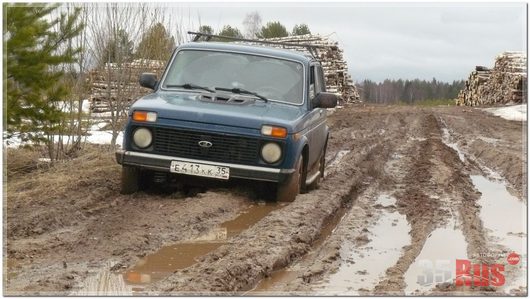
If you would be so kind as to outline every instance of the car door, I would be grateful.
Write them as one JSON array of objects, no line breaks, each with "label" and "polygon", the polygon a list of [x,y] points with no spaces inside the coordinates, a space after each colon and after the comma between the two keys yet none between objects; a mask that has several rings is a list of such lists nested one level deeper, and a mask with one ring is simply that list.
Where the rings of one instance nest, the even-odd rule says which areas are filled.
[{"label": "car door", "polygon": [[[312,173],[316,172],[313,169],[316,164],[317,163],[325,143],[327,131],[326,128],[326,110],[321,108],[314,108],[310,106],[310,129],[308,136],[309,142],[308,170]],[[309,94],[308,95],[310,105],[311,105],[312,101],[320,92],[324,92],[325,90],[324,78],[322,68],[319,63],[315,63],[310,66]]]}]

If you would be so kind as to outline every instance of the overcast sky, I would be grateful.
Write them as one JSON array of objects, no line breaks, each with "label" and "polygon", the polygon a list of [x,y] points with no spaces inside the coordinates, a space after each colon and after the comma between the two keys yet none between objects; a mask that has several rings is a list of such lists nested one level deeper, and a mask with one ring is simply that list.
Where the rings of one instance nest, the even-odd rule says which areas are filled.
[{"label": "overcast sky", "polygon": [[327,35],[338,42],[343,49],[351,74],[355,80],[369,79],[379,81],[389,78],[413,79],[417,78],[430,80],[434,77],[443,81],[465,79],[476,65],[493,66],[495,56],[506,50],[519,50],[526,51],[526,3],[520,3],[448,3],[444,4],[406,3],[338,3],[334,4],[304,3],[283,4],[279,3],[246,3],[204,3],[194,4],[186,3],[170,4],[169,14],[186,14],[194,25],[199,23],[212,26],[216,31],[226,25],[236,26],[243,32],[242,21],[247,13],[258,10],[264,23],[268,21],[280,21],[290,32],[295,24],[306,23],[312,32]]}]

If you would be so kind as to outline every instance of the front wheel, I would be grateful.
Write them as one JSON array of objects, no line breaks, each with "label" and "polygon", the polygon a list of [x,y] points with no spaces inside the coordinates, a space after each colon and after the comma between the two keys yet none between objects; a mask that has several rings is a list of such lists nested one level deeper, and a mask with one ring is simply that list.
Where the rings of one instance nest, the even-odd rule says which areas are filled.
[{"label": "front wheel", "polygon": [[286,181],[282,183],[278,183],[277,187],[276,200],[279,202],[293,202],[302,189],[302,184],[306,183],[303,182],[304,176],[303,157],[301,155],[295,166],[295,171]]},{"label": "front wheel", "polygon": [[122,168],[121,183],[121,188],[120,193],[123,194],[131,194],[136,192],[139,191],[140,183],[140,171],[138,168],[129,166],[123,166]]}]

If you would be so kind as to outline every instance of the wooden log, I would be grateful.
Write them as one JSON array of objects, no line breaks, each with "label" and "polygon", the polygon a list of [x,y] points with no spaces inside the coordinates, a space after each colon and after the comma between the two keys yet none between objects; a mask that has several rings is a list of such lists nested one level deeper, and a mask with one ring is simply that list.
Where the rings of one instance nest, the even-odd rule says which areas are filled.
[{"label": "wooden log", "polygon": [[527,59],[523,52],[503,52],[496,57],[494,67],[490,69],[482,66],[477,66],[466,81],[465,88],[459,92],[457,104],[470,106],[513,103],[519,103],[523,101],[526,94],[526,86],[522,83],[526,82],[526,69]]}]

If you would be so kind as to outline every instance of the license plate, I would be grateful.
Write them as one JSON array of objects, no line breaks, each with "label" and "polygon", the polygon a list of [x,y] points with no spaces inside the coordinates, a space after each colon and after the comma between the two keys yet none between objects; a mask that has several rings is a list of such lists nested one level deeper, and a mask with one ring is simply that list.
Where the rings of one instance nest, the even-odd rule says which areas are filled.
[{"label": "license plate", "polygon": [[170,172],[174,173],[190,175],[222,179],[228,180],[230,173],[230,168],[221,166],[204,164],[200,163],[194,163],[179,161],[172,161],[170,167]]}]

